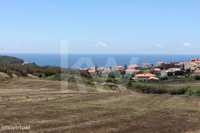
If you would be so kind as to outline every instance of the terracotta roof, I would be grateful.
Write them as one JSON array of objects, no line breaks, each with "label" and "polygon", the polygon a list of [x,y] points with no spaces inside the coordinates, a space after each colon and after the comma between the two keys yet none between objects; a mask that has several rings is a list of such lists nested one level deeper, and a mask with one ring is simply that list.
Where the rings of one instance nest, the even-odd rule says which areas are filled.
[{"label": "terracotta roof", "polygon": [[126,73],[136,73],[140,71],[141,70],[133,69],[126,69]]},{"label": "terracotta roof", "polygon": [[110,68],[103,68],[105,69],[101,72],[103,73],[106,74],[104,73],[108,73],[112,72]]},{"label": "terracotta roof", "polygon": [[152,80],[159,80],[159,78],[155,77],[150,77],[147,79]]},{"label": "terracotta roof", "polygon": [[190,61],[195,62],[200,62],[200,58],[194,58]]},{"label": "terracotta roof", "polygon": [[92,67],[88,69],[88,72],[91,73],[95,73],[96,71],[95,67]]},{"label": "terracotta roof", "polygon": [[95,69],[89,69],[88,72],[91,73],[95,73],[96,72]]},{"label": "terracotta roof", "polygon": [[128,67],[128,69],[134,69],[140,67],[136,64],[130,64]]},{"label": "terracotta roof", "polygon": [[123,70],[126,69],[122,66],[115,66],[115,69],[118,70]]},{"label": "terracotta roof", "polygon": [[137,78],[145,78],[156,77],[156,75],[149,73],[144,73],[142,74],[138,74],[134,76]]},{"label": "terracotta roof", "polygon": [[98,71],[102,71],[106,68],[102,67],[97,68]]},{"label": "terracotta roof", "polygon": [[153,70],[157,72],[160,72],[162,70],[159,68],[154,68]]}]

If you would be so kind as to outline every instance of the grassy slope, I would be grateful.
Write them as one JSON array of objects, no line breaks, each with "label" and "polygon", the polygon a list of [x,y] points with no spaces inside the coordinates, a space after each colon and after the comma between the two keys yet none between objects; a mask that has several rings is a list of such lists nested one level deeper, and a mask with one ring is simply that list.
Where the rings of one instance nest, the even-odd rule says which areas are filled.
[{"label": "grassy slope", "polygon": [[15,57],[7,56],[1,56],[0,54],[0,64],[22,64],[24,61],[21,59]]},{"label": "grassy slope", "polygon": [[17,79],[19,80],[10,81],[9,84],[2,82],[0,84],[0,121],[1,125],[14,125],[19,122],[22,125],[30,125],[33,132],[42,132],[44,131],[53,133],[58,132],[62,133],[65,132],[77,133],[88,132],[103,133],[107,132],[126,133],[153,133],[157,132],[168,133],[176,133],[194,131],[198,132],[200,129],[200,98],[196,97],[161,95],[151,95],[139,94],[131,91],[115,92],[107,92],[83,93],[75,92],[72,90],[61,88],[61,82],[55,81],[36,80],[30,79]]}]

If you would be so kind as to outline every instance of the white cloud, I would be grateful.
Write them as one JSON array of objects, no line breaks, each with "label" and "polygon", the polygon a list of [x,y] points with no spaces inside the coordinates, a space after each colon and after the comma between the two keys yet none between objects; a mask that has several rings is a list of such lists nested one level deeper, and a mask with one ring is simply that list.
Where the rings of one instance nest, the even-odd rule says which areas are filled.
[{"label": "white cloud", "polygon": [[165,46],[161,44],[155,44],[155,47],[159,48],[163,48]]},{"label": "white cloud", "polygon": [[105,42],[101,41],[100,41],[98,42],[97,42],[96,46],[99,47],[105,48],[109,47],[109,44]]},{"label": "white cloud", "polygon": [[186,47],[192,46],[191,45],[191,43],[187,42],[186,41],[183,45]]},{"label": "white cloud", "polygon": [[5,49],[0,47],[0,51],[4,51]]}]

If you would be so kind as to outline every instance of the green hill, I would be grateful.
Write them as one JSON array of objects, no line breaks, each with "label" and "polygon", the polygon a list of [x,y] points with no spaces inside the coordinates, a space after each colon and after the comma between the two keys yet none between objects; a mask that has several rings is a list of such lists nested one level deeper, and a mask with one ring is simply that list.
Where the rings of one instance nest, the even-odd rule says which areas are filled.
[{"label": "green hill", "polygon": [[0,62],[1,66],[3,64],[22,64],[25,62],[23,60],[15,57],[7,56],[0,56]]}]

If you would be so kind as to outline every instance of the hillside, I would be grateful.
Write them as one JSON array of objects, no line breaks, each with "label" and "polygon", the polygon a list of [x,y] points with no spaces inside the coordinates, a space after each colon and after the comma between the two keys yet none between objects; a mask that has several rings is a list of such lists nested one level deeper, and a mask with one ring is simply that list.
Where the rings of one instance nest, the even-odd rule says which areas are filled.
[{"label": "hillside", "polygon": [[5,64],[22,64],[25,62],[23,60],[15,57],[7,56],[1,56],[0,54],[0,65]]},{"label": "hillside", "polygon": [[4,74],[10,76],[10,78],[17,77],[15,76],[22,77],[26,77],[30,76],[32,77],[34,76],[42,78],[47,78],[47,77],[55,75],[61,73],[61,68],[57,67],[49,66],[40,66],[34,63],[25,63],[24,65],[24,61],[21,59],[15,57],[7,56],[0,56],[0,72],[2,72],[2,74],[0,76]]}]

